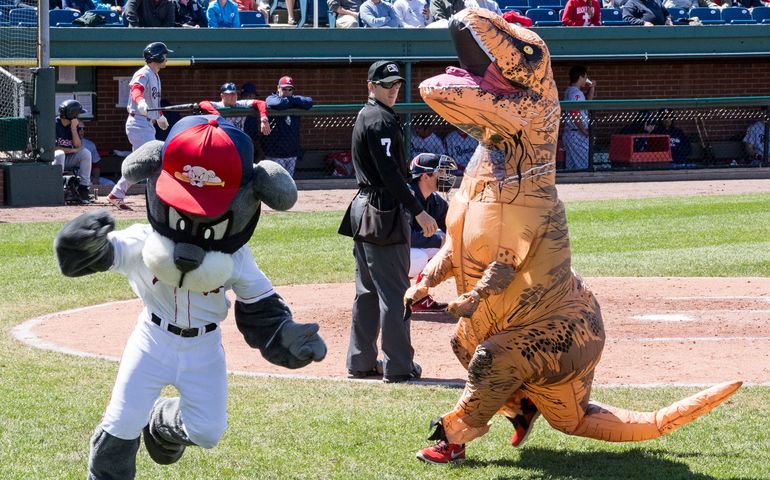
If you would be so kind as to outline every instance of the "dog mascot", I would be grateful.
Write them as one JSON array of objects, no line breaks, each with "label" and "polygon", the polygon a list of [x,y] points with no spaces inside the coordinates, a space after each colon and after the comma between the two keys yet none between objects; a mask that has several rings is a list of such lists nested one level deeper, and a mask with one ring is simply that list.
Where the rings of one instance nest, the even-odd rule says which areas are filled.
[{"label": "dog mascot", "polygon": [[432,438],[440,442],[417,453],[418,459],[441,464],[464,457],[464,444],[486,433],[496,411],[508,418],[514,424],[513,446],[520,445],[538,414],[542,414],[552,427],[568,434],[609,441],[638,441],[656,438],[675,429],[714,408],[741,387],[739,382],[721,384],[655,412],[641,413],[589,402],[594,371],[604,347],[605,334],[599,305],[590,290],[573,271],[565,212],[555,188],[555,156],[561,111],[546,44],[532,31],[510,24],[484,9],[467,9],[455,15],[449,25],[462,68],[449,67],[446,73],[425,80],[419,87],[423,99],[445,119],[481,142],[467,168],[461,185],[452,200],[447,218],[448,241],[422,272],[421,281],[405,293],[406,305],[424,298],[430,288],[454,275],[459,297],[449,304],[449,311],[460,319],[451,346],[469,373],[464,392],[455,408],[437,420]]},{"label": "dog mascot", "polygon": [[[231,303],[224,293],[234,290],[236,323],[248,344],[274,364],[297,369],[325,357],[326,347],[315,324],[296,324],[288,307],[257,266],[247,245],[259,220],[262,201],[275,210],[288,210],[298,198],[295,183],[284,169],[271,161],[253,165],[253,144],[248,136],[218,115],[187,116],[173,127],[166,142],[152,141],[133,152],[123,163],[123,174],[132,184],[147,179],[147,214],[150,225],[137,225],[115,232],[115,220],[105,209],[84,214],[65,225],[55,239],[55,252],[62,274],[73,277],[109,270],[126,275],[135,293],[141,298],[145,306],[125,348],[109,405],[91,440],[88,479],[132,479],[135,475],[140,433],[151,458],[160,465],[178,461],[186,446],[215,447],[227,427],[227,373],[219,323],[225,319]],[[159,398],[162,387],[173,384],[181,395],[177,398]]]}]

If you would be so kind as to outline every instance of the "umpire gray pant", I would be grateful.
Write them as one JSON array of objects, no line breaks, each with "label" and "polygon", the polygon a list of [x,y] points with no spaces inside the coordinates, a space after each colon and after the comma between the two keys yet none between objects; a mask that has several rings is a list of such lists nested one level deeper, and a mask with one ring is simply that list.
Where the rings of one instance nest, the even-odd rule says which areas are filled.
[{"label": "umpire gray pant", "polygon": [[403,319],[404,314],[403,297],[409,286],[408,272],[410,259],[408,243],[384,246],[380,246],[358,241],[354,241],[354,255],[356,262],[356,295],[352,310],[352,322],[349,347],[347,357],[347,369],[353,371],[369,371],[375,368],[378,353],[377,342],[380,331],[382,332],[382,341],[384,376],[408,375],[412,372],[414,351],[411,345],[410,330],[410,322]]}]

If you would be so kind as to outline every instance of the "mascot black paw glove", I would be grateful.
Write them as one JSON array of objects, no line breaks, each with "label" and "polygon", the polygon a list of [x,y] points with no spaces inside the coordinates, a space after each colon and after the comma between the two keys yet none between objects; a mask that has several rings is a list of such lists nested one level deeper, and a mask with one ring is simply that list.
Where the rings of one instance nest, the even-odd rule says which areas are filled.
[{"label": "mascot black paw glove", "polygon": [[318,333],[319,329],[319,325],[315,323],[307,324],[300,324],[289,320],[280,330],[281,345],[286,348],[293,357],[288,359],[289,363],[288,368],[301,368],[307,365],[313,361],[322,361],[328,351],[324,341]]},{"label": "mascot black paw glove", "polygon": [[115,220],[105,208],[80,215],[66,224],[58,234],[54,242],[55,253],[61,272],[66,276],[75,277],[108,270],[113,262],[114,251],[107,238],[108,233],[115,229]]}]

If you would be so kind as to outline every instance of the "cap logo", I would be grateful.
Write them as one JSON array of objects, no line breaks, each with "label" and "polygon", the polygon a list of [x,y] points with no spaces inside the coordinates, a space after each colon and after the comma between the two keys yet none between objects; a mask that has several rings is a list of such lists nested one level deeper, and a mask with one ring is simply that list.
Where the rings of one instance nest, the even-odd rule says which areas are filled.
[{"label": "cap logo", "polygon": [[209,170],[203,167],[198,166],[184,165],[182,173],[178,171],[174,172],[174,177],[181,181],[188,183],[192,186],[198,187],[213,186],[225,187],[225,182],[220,179],[213,170]]},{"label": "cap logo", "polygon": [[392,73],[399,73],[399,70],[397,65],[395,64],[388,64],[386,67],[387,70]]}]

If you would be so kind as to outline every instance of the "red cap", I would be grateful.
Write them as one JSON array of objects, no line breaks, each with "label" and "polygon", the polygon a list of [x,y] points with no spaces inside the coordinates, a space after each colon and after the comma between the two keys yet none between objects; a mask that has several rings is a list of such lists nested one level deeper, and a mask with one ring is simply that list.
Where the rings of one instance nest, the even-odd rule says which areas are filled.
[{"label": "red cap", "polygon": [[281,88],[291,87],[292,89],[294,86],[294,82],[291,76],[284,76],[282,77],[281,77],[278,83],[278,87]]},{"label": "red cap", "polygon": [[221,117],[208,116],[188,116],[179,121],[172,129],[162,151],[162,170],[156,185],[156,191],[159,198],[172,207],[186,213],[215,218],[225,213],[239,189],[253,177],[253,144],[247,135]]}]

